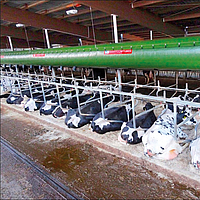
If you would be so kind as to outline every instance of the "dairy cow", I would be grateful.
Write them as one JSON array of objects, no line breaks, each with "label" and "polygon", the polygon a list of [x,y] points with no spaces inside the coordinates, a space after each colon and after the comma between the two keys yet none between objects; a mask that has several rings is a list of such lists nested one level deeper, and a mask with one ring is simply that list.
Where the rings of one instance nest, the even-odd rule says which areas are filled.
[{"label": "dairy cow", "polygon": [[[192,116],[192,109],[187,105],[183,105],[185,106],[178,106],[176,107],[177,111],[177,113],[185,113],[185,118],[190,118],[188,117]],[[195,125],[196,123],[196,122],[195,118],[192,118],[185,123],[187,125]],[[173,103],[169,102],[167,102],[167,106],[164,107],[166,107],[172,111],[173,112],[174,112],[174,108]],[[183,97],[180,95],[177,97],[170,98],[177,101],[178,102],[179,102],[183,100]],[[187,97],[186,100],[188,101],[192,99],[191,97],[187,96],[185,97]],[[178,115],[178,117],[180,116],[182,115]]]},{"label": "dairy cow", "polygon": [[[59,105],[59,102],[57,97],[53,99],[51,99],[45,103],[43,103],[42,107],[40,109],[40,114],[49,115],[51,115],[54,111]],[[62,108],[68,108],[66,109],[73,108],[75,108],[74,109],[78,107],[77,98],[76,96],[71,96],[71,94],[65,94],[61,99],[61,104]],[[88,95],[80,95],[79,98],[79,103],[85,102],[87,100],[93,96],[90,94],[86,94]],[[58,107],[59,111],[61,108],[59,109]],[[97,93],[96,95],[98,95]],[[55,116],[55,113],[54,114]]]},{"label": "dairy cow", "polygon": [[[89,123],[93,118],[95,114],[99,113],[101,110],[101,104],[99,99],[95,100],[97,101],[90,102],[85,105],[84,105],[80,107],[81,113],[81,115],[78,110],[79,109],[72,109],[68,110],[65,121],[65,124],[70,128],[78,128],[84,126],[84,125]],[[103,103],[104,105],[108,103],[111,99],[112,98],[108,96],[108,97],[103,98]]]},{"label": "dairy cow", "polygon": [[93,119],[91,125],[92,130],[95,132],[102,134],[107,133],[105,132],[120,130],[123,123],[128,121],[128,117],[127,114],[132,117],[131,115],[132,113],[130,110],[130,104],[129,104],[125,106],[115,107],[108,108],[104,110],[104,119],[101,112],[96,115]]},{"label": "dairy cow", "polygon": [[58,106],[53,110],[52,115],[54,118],[59,118],[65,116],[65,114],[66,114],[60,106]]},{"label": "dairy cow", "polygon": [[[32,92],[33,98],[29,98],[25,104],[24,107],[25,111],[34,111],[38,110],[43,106],[44,108],[44,99],[42,91],[42,88],[38,87],[36,88],[32,88]],[[50,87],[46,87],[44,92],[45,94],[45,98],[46,100],[50,100],[54,99],[57,95],[55,95],[56,90],[55,87],[56,86],[48,86]]]},{"label": "dairy cow", "polygon": [[[171,110],[167,109],[158,118],[151,127],[147,130],[145,134],[143,135],[142,140],[144,147],[144,153],[146,156],[159,158],[160,159],[171,159],[176,158],[178,154],[182,152],[182,148],[176,141],[176,139],[174,135],[174,114]],[[187,113],[186,112],[182,112],[182,113],[177,114],[177,123],[180,123],[185,117]],[[186,134],[179,128],[178,127],[177,132],[178,137],[183,138],[187,138],[187,134]]]},{"label": "dairy cow", "polygon": [[191,142],[190,147],[190,151],[192,160],[191,161],[194,166],[196,169],[200,169],[200,137],[196,139]]},{"label": "dairy cow", "polygon": [[[62,107],[65,108],[70,108],[74,109],[78,107],[77,97],[75,96],[74,96],[69,99],[63,100],[62,103]],[[80,94],[79,97],[79,103],[82,103],[86,101],[92,97],[93,97],[93,94],[89,93],[91,94]],[[94,95],[97,97],[97,95],[99,95],[98,93]]]},{"label": "dairy cow", "polygon": [[196,95],[193,99],[192,102],[200,103],[200,95]]},{"label": "dairy cow", "polygon": [[[133,119],[128,122],[124,122],[121,128],[121,130],[118,137],[118,140],[123,143],[134,144],[136,144],[142,142],[142,138],[147,129],[149,129],[153,124],[156,120],[156,117],[153,111],[151,111],[149,112],[142,115],[143,116],[136,117],[135,121],[136,127],[137,128],[133,128]],[[147,103],[143,109],[144,110],[149,110],[154,107],[153,106],[151,103]]]},{"label": "dairy cow", "polygon": [[44,114],[45,115],[51,115],[54,110],[55,110],[58,105],[58,98],[56,97],[51,98],[53,99],[48,100],[45,102],[43,102],[43,103],[39,110],[40,111],[40,115]]},{"label": "dairy cow", "polygon": [[21,104],[24,99],[23,100],[23,96],[22,98],[19,94],[13,93],[11,94],[10,94],[6,100],[7,103],[10,104]]}]

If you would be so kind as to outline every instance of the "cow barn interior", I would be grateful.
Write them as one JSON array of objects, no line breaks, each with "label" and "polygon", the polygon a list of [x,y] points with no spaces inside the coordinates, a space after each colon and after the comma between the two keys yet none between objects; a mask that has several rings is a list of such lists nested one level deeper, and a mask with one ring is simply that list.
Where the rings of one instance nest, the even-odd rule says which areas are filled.
[{"label": "cow barn interior", "polygon": [[1,106],[1,199],[188,199],[200,199],[200,32],[200,4],[199,0],[89,0],[15,0],[1,0],[1,52],[1,78],[0,82],[1,88],[0,98]]}]

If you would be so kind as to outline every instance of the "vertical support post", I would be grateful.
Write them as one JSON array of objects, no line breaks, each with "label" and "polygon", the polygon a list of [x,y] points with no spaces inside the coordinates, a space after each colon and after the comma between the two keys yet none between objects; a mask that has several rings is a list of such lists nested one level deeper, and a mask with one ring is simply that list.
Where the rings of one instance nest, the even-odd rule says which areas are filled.
[{"label": "vertical support post", "polygon": [[21,88],[19,80],[19,75],[17,65],[15,66],[16,70],[16,73],[18,77],[17,80],[18,84],[18,88],[20,92],[21,97],[23,97],[22,94]]},{"label": "vertical support post", "polygon": [[74,79],[75,90],[76,92],[77,102],[79,114],[81,114],[80,103],[78,94],[79,94],[77,86],[77,83]]},{"label": "vertical support post", "polygon": [[7,36],[7,37],[9,41],[9,44],[12,52],[14,50],[13,47],[12,41],[10,36]]},{"label": "vertical support post", "polygon": [[52,67],[52,77],[54,81],[55,79],[55,75],[56,77],[55,73],[55,69],[56,68]]},{"label": "vertical support post", "polygon": [[186,99],[188,92],[188,83],[186,83],[185,93],[184,97],[184,101],[186,101]]},{"label": "vertical support post", "polygon": [[176,88],[178,88],[178,80],[179,72],[177,71],[175,72],[176,80]]},{"label": "vertical support post", "polygon": [[82,46],[82,39],[80,37],[79,40],[80,46]]},{"label": "vertical support post", "polygon": [[105,77],[105,81],[107,81],[107,69],[104,69]]},{"label": "vertical support post", "polygon": [[58,96],[59,106],[62,108],[60,96],[59,91],[58,84],[56,84],[57,94]]},{"label": "vertical support post", "polygon": [[173,103],[174,111],[174,136],[177,140],[177,103],[175,102]]},{"label": "vertical support post", "polygon": [[120,34],[121,40],[122,43],[123,41],[123,34]]},{"label": "vertical support post", "polygon": [[135,70],[135,79],[137,83],[137,70]]},{"label": "vertical support post", "polygon": [[132,108],[133,122],[133,128],[136,128],[135,115],[135,108],[134,97],[132,94],[131,98],[132,102]]},{"label": "vertical support post", "polygon": [[48,30],[46,29],[44,29],[46,38],[47,46],[48,48],[52,48],[50,46],[50,43],[48,35]]},{"label": "vertical support post", "polygon": [[[117,69],[118,80],[119,86],[119,91],[121,92],[122,91],[122,87],[121,82],[122,84],[121,74],[121,70],[119,69]],[[120,93],[120,102],[122,102],[122,96]]]},{"label": "vertical support post", "polygon": [[46,103],[45,93],[44,90],[43,83],[41,82],[42,91],[43,95],[44,103]]},{"label": "vertical support post", "polygon": [[103,100],[102,91],[100,89],[100,98],[101,106],[102,118],[105,119],[104,111]]},{"label": "vertical support post", "polygon": [[92,67],[92,80],[94,80],[94,69]]},{"label": "vertical support post", "polygon": [[156,86],[156,77],[157,79],[156,75],[157,71],[154,70],[153,73],[154,82],[154,86]]},{"label": "vertical support post", "polygon": [[150,40],[153,40],[153,32],[154,31],[150,30]]},{"label": "vertical support post", "polygon": [[28,82],[30,94],[32,99],[33,99],[33,96],[31,87],[30,80],[28,78]]},{"label": "vertical support post", "polygon": [[118,43],[118,37],[117,24],[117,15],[113,14],[112,15],[113,19],[114,33],[114,37],[115,43]]}]

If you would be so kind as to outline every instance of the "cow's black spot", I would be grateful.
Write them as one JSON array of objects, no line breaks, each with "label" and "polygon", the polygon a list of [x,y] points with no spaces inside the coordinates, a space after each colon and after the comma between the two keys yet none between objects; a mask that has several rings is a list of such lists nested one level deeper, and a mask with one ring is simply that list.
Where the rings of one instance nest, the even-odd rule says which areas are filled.
[{"label": "cow's black spot", "polygon": [[129,130],[129,126],[128,128],[127,126],[123,128],[122,132],[127,132]]}]

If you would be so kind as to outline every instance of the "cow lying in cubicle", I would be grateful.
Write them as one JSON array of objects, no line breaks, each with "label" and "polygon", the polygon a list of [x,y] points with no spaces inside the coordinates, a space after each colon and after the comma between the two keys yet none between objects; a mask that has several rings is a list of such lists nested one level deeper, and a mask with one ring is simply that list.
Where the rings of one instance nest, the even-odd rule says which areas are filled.
[{"label": "cow lying in cubicle", "polygon": [[91,125],[92,131],[96,132],[100,134],[103,134],[107,132],[112,131],[120,130],[123,123],[123,122],[127,122],[128,120],[132,118],[132,113],[131,106],[132,105],[128,104],[124,106],[106,108],[104,111],[104,117],[103,119],[102,112],[98,113],[93,119],[91,123]]},{"label": "cow lying in cubicle", "polygon": [[[135,119],[136,128],[133,128],[133,119],[128,122],[124,122],[121,128],[118,138],[119,141],[126,144],[136,144],[142,142],[142,138],[144,134],[153,124],[156,120],[156,117],[153,111],[153,110],[151,111],[146,113],[140,116]],[[153,108],[154,106],[150,103],[148,102],[143,108],[143,110],[149,110]]]},{"label": "cow lying in cubicle", "polygon": [[[182,151],[183,149],[182,147],[177,141],[178,138],[183,139],[187,138],[187,134],[184,133],[181,129],[182,128],[177,128],[177,136],[175,136],[174,127],[174,113],[169,109],[165,109],[164,111],[158,118],[151,127],[146,132],[143,136],[142,140],[144,147],[144,154],[149,157],[155,157],[161,159],[173,159],[179,155]],[[177,124],[181,123],[187,116],[187,112],[185,111],[180,112],[182,113],[177,113]]]},{"label": "cow lying in cubicle", "polygon": [[[80,108],[81,113],[80,114],[78,109],[72,109],[68,110],[67,114],[66,115],[65,124],[70,128],[78,128],[83,126],[89,123],[93,119],[95,115],[101,111],[101,103],[98,97],[99,97],[99,94],[96,98],[92,99],[96,101],[89,102],[84,105],[83,104]],[[103,99],[103,105],[105,105],[109,102],[111,101],[112,97],[110,96],[105,96]]]},{"label": "cow lying in cubicle", "polygon": [[[53,114],[54,117],[58,117],[55,114],[59,112],[55,110],[62,110],[60,106],[59,105],[59,101],[57,97],[55,98],[50,100],[45,103],[43,103],[42,107],[40,109],[40,114],[49,115]],[[77,98],[76,96],[72,96],[71,92],[70,94],[67,94],[62,97],[61,98],[61,104],[62,108],[66,108],[69,109],[71,108],[76,109],[78,106]],[[79,97],[79,103],[81,103],[85,102],[93,96],[94,95],[92,94],[80,94]],[[97,95],[98,94],[94,94],[96,97]],[[64,113],[63,111],[60,113]]]}]

